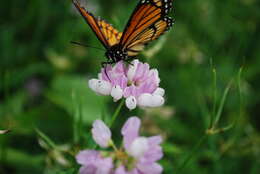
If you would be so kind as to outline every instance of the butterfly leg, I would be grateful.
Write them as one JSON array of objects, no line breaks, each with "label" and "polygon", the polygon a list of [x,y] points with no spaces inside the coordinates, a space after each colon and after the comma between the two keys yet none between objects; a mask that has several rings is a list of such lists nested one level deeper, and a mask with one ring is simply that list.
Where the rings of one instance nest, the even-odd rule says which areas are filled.
[{"label": "butterfly leg", "polygon": [[131,61],[135,59],[137,57],[130,57],[124,60],[126,63],[131,65],[134,66]]}]

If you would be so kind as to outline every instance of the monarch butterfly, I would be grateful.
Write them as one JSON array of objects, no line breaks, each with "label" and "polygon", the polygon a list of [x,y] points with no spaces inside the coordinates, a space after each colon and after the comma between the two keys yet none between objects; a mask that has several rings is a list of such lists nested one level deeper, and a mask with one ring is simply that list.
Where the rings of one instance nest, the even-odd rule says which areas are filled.
[{"label": "monarch butterfly", "polygon": [[160,36],[172,26],[173,22],[171,17],[167,16],[171,10],[172,6],[172,0],[142,0],[138,3],[129,20],[123,32],[120,32],[107,23],[103,19],[97,18],[83,7],[78,0],[72,0],[73,3],[78,10],[86,21],[97,37],[106,49],[106,53],[107,61],[101,63],[103,67],[108,64],[112,64],[122,60],[128,62],[136,57],[140,51],[142,51],[147,44],[152,41],[156,39]]}]

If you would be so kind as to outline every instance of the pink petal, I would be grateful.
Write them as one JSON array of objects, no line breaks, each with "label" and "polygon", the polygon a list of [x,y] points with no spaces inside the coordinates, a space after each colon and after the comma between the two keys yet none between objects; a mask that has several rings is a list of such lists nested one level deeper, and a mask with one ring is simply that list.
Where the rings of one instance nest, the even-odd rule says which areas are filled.
[{"label": "pink petal", "polygon": [[79,173],[80,174],[95,174],[97,169],[97,167],[93,165],[89,166],[86,167],[86,166],[81,167]]},{"label": "pink petal", "polygon": [[153,147],[149,147],[149,148],[139,160],[140,162],[145,163],[152,163],[156,161],[161,159],[163,157],[163,153],[162,148],[161,146],[155,146]]},{"label": "pink petal", "polygon": [[103,80],[110,81],[109,78],[110,78],[109,73],[112,69],[112,66],[111,65],[107,65],[106,67],[101,69],[101,71],[102,77],[101,75],[102,79]]},{"label": "pink petal", "polygon": [[138,133],[140,128],[141,122],[139,118],[137,117],[130,117],[126,122],[123,127],[121,131],[121,132],[123,136],[123,140],[125,149],[128,149],[130,145],[134,140],[134,139],[138,137]]},{"label": "pink petal", "polygon": [[138,89],[136,86],[132,85],[130,86],[125,88],[124,93],[124,97],[126,98],[130,96],[133,96],[138,97],[139,96]]},{"label": "pink petal", "polygon": [[85,151],[80,151],[76,157],[77,163],[81,164],[82,165],[90,165],[94,163],[99,159],[101,158],[99,152],[94,150],[83,150]]},{"label": "pink petal", "polygon": [[158,145],[162,143],[162,137],[159,135],[155,136],[153,136],[148,138],[149,144],[153,146],[156,145]]},{"label": "pink petal", "polygon": [[111,139],[111,134],[110,129],[106,126],[104,122],[100,120],[96,120],[93,124],[93,128],[91,130],[93,138],[97,144],[101,146],[102,147],[108,147]]},{"label": "pink petal", "polygon": [[94,174],[110,174],[113,167],[113,162],[112,158],[105,158],[99,161],[98,162],[96,165],[97,167],[96,173]]},{"label": "pink petal", "polygon": [[158,163],[154,163],[150,164],[148,163],[146,164],[137,164],[137,167],[142,173],[147,174],[161,174],[163,170],[163,169]]},{"label": "pink petal", "polygon": [[127,173],[124,166],[121,165],[121,166],[116,169],[114,173],[115,174],[127,174]]},{"label": "pink petal", "polygon": [[143,163],[152,163],[162,158],[163,156],[163,154],[161,146],[159,145],[162,141],[162,137],[160,136],[152,136],[154,137],[149,137],[148,139],[149,149],[145,152],[144,156],[139,160]]}]

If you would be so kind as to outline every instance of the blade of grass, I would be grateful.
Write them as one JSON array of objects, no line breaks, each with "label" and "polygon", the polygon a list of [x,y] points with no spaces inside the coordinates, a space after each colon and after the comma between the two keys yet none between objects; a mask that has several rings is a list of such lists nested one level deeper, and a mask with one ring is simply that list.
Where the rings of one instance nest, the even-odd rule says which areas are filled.
[{"label": "blade of grass", "polygon": [[198,87],[197,92],[197,101],[201,115],[205,128],[207,128],[209,124],[208,116],[212,117],[211,116],[211,114],[209,109],[208,109],[205,97],[201,94],[203,93]]},{"label": "blade of grass", "polygon": [[78,105],[78,118],[76,130],[77,130],[78,137],[79,141],[80,141],[83,135],[83,124],[82,109],[82,101],[80,98],[79,102],[80,101]]},{"label": "blade of grass", "polygon": [[57,149],[57,146],[50,138],[37,128],[34,128],[39,137],[43,139],[51,148],[56,149]]},{"label": "blade of grass", "polygon": [[239,98],[240,102],[239,100],[240,109],[239,118],[237,120],[241,118],[242,116],[243,101],[242,91],[241,86],[241,77],[243,69],[243,68],[242,66],[239,70],[237,79],[239,94]]},{"label": "blade of grass", "polygon": [[212,114],[210,120],[209,127],[212,127],[213,121],[215,117],[216,113],[217,97],[217,76],[216,69],[214,68],[212,69],[213,77],[213,109]]},{"label": "blade of grass", "polygon": [[231,86],[232,82],[232,80],[228,83],[227,87],[226,87],[222,97],[221,100],[216,116],[214,121],[212,127],[215,127],[220,119],[223,109],[225,101],[226,101],[226,98]]},{"label": "blade of grass", "polygon": [[75,144],[77,144],[79,142],[83,135],[83,127],[82,108],[82,101],[80,97],[73,91],[72,92],[72,99],[74,115],[73,120],[73,139]]}]

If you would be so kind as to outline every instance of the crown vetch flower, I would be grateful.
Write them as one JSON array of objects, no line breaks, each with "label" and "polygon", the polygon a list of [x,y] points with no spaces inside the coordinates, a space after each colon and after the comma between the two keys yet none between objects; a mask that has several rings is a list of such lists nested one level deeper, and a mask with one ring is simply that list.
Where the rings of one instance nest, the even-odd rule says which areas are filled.
[{"label": "crown vetch flower", "polygon": [[76,157],[77,162],[82,166],[80,169],[80,174],[162,174],[163,168],[156,162],[163,157],[162,149],[160,145],[162,141],[161,136],[157,136],[147,137],[139,136],[139,131],[141,123],[140,119],[137,117],[130,117],[123,126],[121,133],[123,136],[123,147],[117,148],[116,147],[111,139],[111,134],[108,134],[108,127],[100,120],[94,122],[92,131],[98,129],[97,133],[92,134],[95,141],[102,147],[107,147],[108,147],[108,143],[104,146],[103,141],[98,140],[102,130],[104,131],[105,137],[109,137],[104,142],[110,142],[110,145],[114,148],[114,152],[108,151],[84,150],[79,152],[79,153]]},{"label": "crown vetch flower", "polygon": [[160,106],[164,104],[164,89],[159,87],[160,80],[157,69],[150,69],[149,64],[143,63],[136,59],[132,61],[130,65],[126,65],[121,61],[117,63],[112,67],[111,65],[106,66],[106,68],[102,68],[98,76],[98,79],[93,79],[89,80],[89,87],[98,94],[103,95],[111,95],[115,101],[116,101],[122,98],[126,98],[126,105],[130,110],[136,108],[136,106],[147,107],[156,107]]}]

